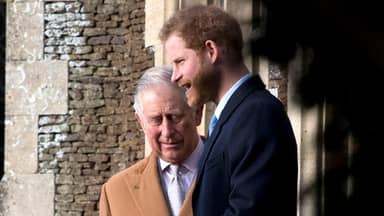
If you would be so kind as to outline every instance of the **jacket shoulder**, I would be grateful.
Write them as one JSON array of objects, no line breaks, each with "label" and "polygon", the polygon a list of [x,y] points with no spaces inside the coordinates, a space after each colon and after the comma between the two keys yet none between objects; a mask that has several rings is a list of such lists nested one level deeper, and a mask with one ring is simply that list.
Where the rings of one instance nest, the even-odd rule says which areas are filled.
[{"label": "jacket shoulder", "polygon": [[141,160],[140,160],[134,164],[127,168],[111,176],[107,182],[107,184],[109,184],[113,182],[118,182],[123,180],[124,179],[129,179],[136,176],[141,175],[147,166],[151,158],[147,157]]}]

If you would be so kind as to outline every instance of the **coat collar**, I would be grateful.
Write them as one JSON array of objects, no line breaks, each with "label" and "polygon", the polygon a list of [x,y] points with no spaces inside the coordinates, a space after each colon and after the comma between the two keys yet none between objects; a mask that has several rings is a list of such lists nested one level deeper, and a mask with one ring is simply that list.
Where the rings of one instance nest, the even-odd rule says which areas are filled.
[{"label": "coat collar", "polygon": [[156,155],[152,152],[148,158],[141,164],[135,170],[132,175],[127,176],[126,183],[132,193],[134,199],[138,207],[144,215],[151,215],[168,216],[169,214],[168,205],[165,198],[162,188],[158,172],[157,163],[157,159]]},{"label": "coat collar", "polygon": [[[169,216],[170,214],[168,203],[166,199],[163,191],[161,182],[159,172],[157,157],[153,151],[148,158],[144,159],[141,164],[136,167],[132,175],[128,175],[125,181],[131,192],[134,200],[139,209],[143,216],[151,215],[164,216]],[[193,181],[191,187],[187,194],[183,205],[180,211],[179,216],[192,216],[192,192],[194,185]]]}]

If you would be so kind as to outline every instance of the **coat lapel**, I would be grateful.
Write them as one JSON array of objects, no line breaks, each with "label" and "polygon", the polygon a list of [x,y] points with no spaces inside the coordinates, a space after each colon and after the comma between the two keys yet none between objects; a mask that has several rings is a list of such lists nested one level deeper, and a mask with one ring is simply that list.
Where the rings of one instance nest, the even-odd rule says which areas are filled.
[{"label": "coat lapel", "polygon": [[195,179],[194,179],[191,184],[190,188],[186,196],[183,204],[181,209],[180,210],[179,216],[193,216],[192,205],[192,196],[195,184]]},{"label": "coat lapel", "polygon": [[143,216],[152,215],[165,216],[169,216],[169,211],[167,203],[164,196],[158,172],[156,155],[152,152],[148,159],[148,162],[144,164],[136,170],[134,175],[131,175],[131,179],[127,179],[126,183],[132,192],[134,199],[138,207],[143,214]]}]

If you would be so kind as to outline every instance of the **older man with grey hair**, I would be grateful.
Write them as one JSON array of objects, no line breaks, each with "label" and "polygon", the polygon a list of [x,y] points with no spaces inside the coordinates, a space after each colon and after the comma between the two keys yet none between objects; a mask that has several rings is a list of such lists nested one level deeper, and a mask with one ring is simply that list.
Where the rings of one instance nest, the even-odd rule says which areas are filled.
[{"label": "older man with grey hair", "polygon": [[198,164],[203,148],[201,139],[197,131],[197,126],[201,123],[202,106],[192,108],[188,104],[184,90],[171,81],[172,70],[167,67],[155,67],[147,70],[138,81],[134,101],[135,116],[144,132],[146,141],[150,144],[152,151],[149,156],[139,161],[134,165],[114,175],[103,185],[100,200],[100,216],[137,215],[154,215],[161,216],[178,215],[183,216],[192,215],[191,199],[194,179],[197,172]]}]

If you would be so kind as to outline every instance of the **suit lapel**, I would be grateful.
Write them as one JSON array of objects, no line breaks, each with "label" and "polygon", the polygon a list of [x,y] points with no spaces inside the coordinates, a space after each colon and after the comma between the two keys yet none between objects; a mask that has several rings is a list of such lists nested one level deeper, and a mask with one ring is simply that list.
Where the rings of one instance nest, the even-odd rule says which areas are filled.
[{"label": "suit lapel", "polygon": [[257,89],[260,90],[265,89],[265,86],[259,76],[255,75],[257,76],[253,76],[241,85],[234,93],[230,98],[223,110],[219,119],[216,124],[212,134],[207,139],[205,144],[204,151],[202,158],[202,162],[199,169],[197,177],[196,184],[199,184],[201,177],[201,173],[209,156],[214,144],[217,137],[221,130],[222,126],[229,118],[242,101],[250,94]]},{"label": "suit lapel", "polygon": [[130,177],[133,179],[127,179],[126,183],[132,192],[134,200],[135,200],[138,207],[144,216],[149,215],[168,216],[169,214],[168,206],[164,196],[158,172],[156,155],[152,152],[148,159],[148,163],[144,164],[142,168],[138,169],[135,174]]}]

